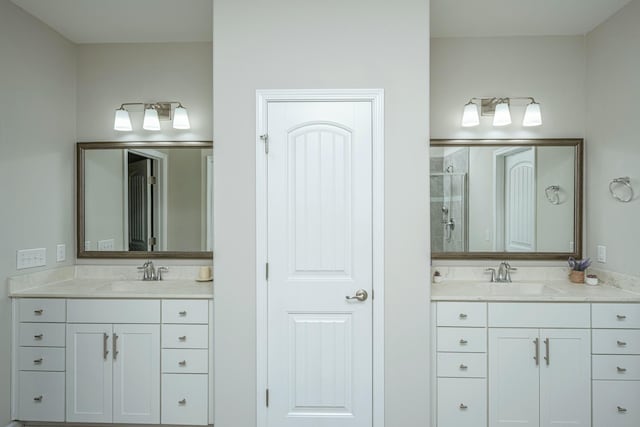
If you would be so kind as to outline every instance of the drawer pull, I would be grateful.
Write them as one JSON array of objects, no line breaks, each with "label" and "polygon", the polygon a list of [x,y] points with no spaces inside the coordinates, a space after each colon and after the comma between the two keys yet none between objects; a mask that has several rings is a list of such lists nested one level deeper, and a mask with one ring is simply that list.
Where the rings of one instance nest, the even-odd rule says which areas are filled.
[{"label": "drawer pull", "polygon": [[465,410],[468,409],[468,406],[462,403],[459,406],[459,407],[461,410]]},{"label": "drawer pull", "polygon": [[36,309],[38,310],[34,310],[34,314],[38,316],[42,315],[44,311],[43,309]]},{"label": "drawer pull", "polygon": [[103,333],[103,356],[104,360],[107,360],[107,357],[109,353],[108,346],[108,339],[109,337],[107,333]]},{"label": "drawer pull", "polygon": [[42,340],[43,336],[42,332],[41,334],[34,335],[34,339],[37,340]]},{"label": "drawer pull", "polygon": [[178,314],[183,317],[187,315],[187,311],[180,311]]},{"label": "drawer pull", "polygon": [[619,406],[617,406],[617,409],[619,413],[626,413],[627,411],[627,409]]},{"label": "drawer pull", "polygon": [[468,369],[468,366],[463,364],[460,364],[459,368],[462,370],[464,370]]},{"label": "drawer pull", "polygon": [[464,345],[468,344],[468,341],[464,339],[460,339],[459,343],[462,345]]},{"label": "drawer pull", "polygon": [[616,315],[617,319],[620,320],[624,320],[626,319],[626,315],[621,315],[620,314]]},{"label": "drawer pull", "polygon": [[117,349],[117,341],[119,337],[118,335],[114,333],[113,336],[112,340],[112,344],[113,360],[115,361],[119,352]]},{"label": "drawer pull", "polygon": [[32,399],[36,402],[42,402],[43,398],[43,396],[41,395],[36,397],[35,397]]},{"label": "drawer pull", "polygon": [[539,364],[539,338],[535,338],[533,341],[534,345],[534,354],[533,358],[535,361],[537,367]]},{"label": "drawer pull", "polygon": [[618,340],[617,343],[617,345],[621,347],[625,347],[627,344],[626,342]]},{"label": "drawer pull", "polygon": [[188,336],[180,336],[178,337],[179,341],[186,341],[187,337]]},{"label": "drawer pull", "polygon": [[43,360],[43,358],[38,358],[40,359],[36,359],[32,362],[36,365],[38,365],[42,364]]},{"label": "drawer pull", "polygon": [[615,368],[617,369],[617,372],[622,373],[626,372],[628,370],[625,368],[619,367]]},{"label": "drawer pull", "polygon": [[460,313],[459,316],[460,319],[466,319],[468,317],[467,314],[463,313]]},{"label": "drawer pull", "polygon": [[187,363],[186,360],[185,360],[178,362],[179,366],[186,366]]},{"label": "drawer pull", "polygon": [[545,357],[544,357],[547,367],[550,363],[550,342],[549,338],[547,338],[544,340],[545,346]]},{"label": "drawer pull", "polygon": [[179,406],[180,405],[186,405],[186,399],[184,398],[178,401]]}]

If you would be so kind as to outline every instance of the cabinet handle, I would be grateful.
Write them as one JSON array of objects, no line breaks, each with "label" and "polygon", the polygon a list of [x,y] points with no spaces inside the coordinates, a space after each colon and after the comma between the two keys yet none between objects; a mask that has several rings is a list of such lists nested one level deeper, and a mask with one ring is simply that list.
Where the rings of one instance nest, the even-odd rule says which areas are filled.
[{"label": "cabinet handle", "polygon": [[550,342],[549,338],[547,338],[544,340],[545,346],[545,356],[544,358],[548,367],[549,363],[550,365]]},{"label": "cabinet handle", "polygon": [[40,334],[34,335],[34,339],[37,340],[42,340],[43,336],[43,335],[41,332]]},{"label": "cabinet handle", "polygon": [[113,360],[116,360],[119,352],[117,349],[117,345],[118,335],[114,333],[113,336]]},{"label": "cabinet handle", "polygon": [[617,406],[617,409],[619,413],[626,413],[627,411],[627,409],[623,407]]},{"label": "cabinet handle", "polygon": [[103,356],[104,360],[106,360],[109,352],[108,347],[108,335],[107,333],[103,333]]},{"label": "cabinet handle", "polygon": [[536,366],[539,365],[539,339],[537,338],[536,337],[533,341],[535,347],[533,360],[534,359],[536,363]]},{"label": "cabinet handle", "polygon": [[463,364],[460,364],[459,368],[462,370],[464,370],[468,369],[468,366]]},{"label": "cabinet handle", "polygon": [[177,314],[179,314],[179,316],[183,316],[183,317],[187,315],[187,311],[181,311]]},{"label": "cabinet handle", "polygon": [[178,401],[179,406],[180,405],[185,405],[186,403],[186,399],[184,398]]},{"label": "cabinet handle", "polygon": [[42,402],[43,398],[43,396],[41,395],[36,397],[35,397],[32,399],[36,402]]},{"label": "cabinet handle", "polygon": [[40,359],[36,359],[32,362],[37,365],[38,365],[42,364],[43,360],[43,358],[38,358]]},{"label": "cabinet handle", "polygon": [[460,339],[459,343],[462,345],[466,345],[468,342],[468,341],[464,339]]},{"label": "cabinet handle", "polygon": [[44,311],[43,309],[36,309],[38,310],[34,310],[34,314],[38,316],[42,315]]},{"label": "cabinet handle", "polygon": [[186,366],[187,363],[186,360],[181,360],[183,361],[178,362],[179,366]]},{"label": "cabinet handle", "polygon": [[462,403],[459,406],[459,407],[461,410],[465,410],[468,409],[468,406]]},{"label": "cabinet handle", "polygon": [[463,313],[460,313],[459,316],[460,319],[466,319],[468,317],[467,314]]},{"label": "cabinet handle", "polygon": [[627,371],[627,369],[625,368],[619,367],[615,368],[618,370],[616,371],[622,373]]},{"label": "cabinet handle", "polygon": [[617,343],[618,346],[623,347],[627,345],[627,343],[623,341],[618,340]]},{"label": "cabinet handle", "polygon": [[626,315],[621,315],[620,314],[616,315],[617,319],[620,320],[624,320],[626,319]]},{"label": "cabinet handle", "polygon": [[188,336],[180,336],[178,337],[179,341],[186,341],[187,337]]}]

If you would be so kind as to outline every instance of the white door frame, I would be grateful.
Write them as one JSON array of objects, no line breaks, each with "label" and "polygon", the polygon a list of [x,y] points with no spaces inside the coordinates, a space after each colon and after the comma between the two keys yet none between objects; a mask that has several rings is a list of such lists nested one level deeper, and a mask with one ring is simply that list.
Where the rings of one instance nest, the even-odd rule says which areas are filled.
[{"label": "white door frame", "polygon": [[265,267],[267,260],[267,156],[261,135],[266,134],[267,122],[267,105],[271,102],[330,102],[334,101],[357,102],[370,102],[372,109],[372,175],[373,279],[372,288],[376,298],[372,298],[373,310],[373,373],[372,419],[374,427],[384,427],[384,89],[339,89],[335,90],[311,89],[309,90],[256,90],[256,133],[255,137],[256,151],[256,317],[257,339],[257,388],[256,392],[257,412],[257,427],[268,427],[266,399],[268,364],[268,300]]}]

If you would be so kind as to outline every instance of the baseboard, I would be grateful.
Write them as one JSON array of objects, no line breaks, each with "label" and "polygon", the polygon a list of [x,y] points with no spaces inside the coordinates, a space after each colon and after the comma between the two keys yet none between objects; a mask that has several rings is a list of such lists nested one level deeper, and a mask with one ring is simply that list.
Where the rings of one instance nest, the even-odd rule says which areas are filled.
[{"label": "baseboard", "polygon": [[22,427],[24,426],[20,423],[16,421],[14,421],[12,422],[5,427]]}]

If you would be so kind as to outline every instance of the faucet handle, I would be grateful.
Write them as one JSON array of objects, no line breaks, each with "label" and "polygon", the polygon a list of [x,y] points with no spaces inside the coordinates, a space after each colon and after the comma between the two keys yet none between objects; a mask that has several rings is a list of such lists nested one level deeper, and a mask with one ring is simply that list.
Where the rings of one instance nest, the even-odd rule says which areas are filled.
[{"label": "faucet handle", "polygon": [[492,283],[496,281],[496,272],[495,268],[486,268],[485,271],[485,273],[491,273],[490,282],[492,282]]},{"label": "faucet handle", "polygon": [[158,266],[156,270],[157,274],[157,279],[155,280],[162,281],[163,279],[163,273],[165,273],[169,271],[169,268],[165,266]]}]

